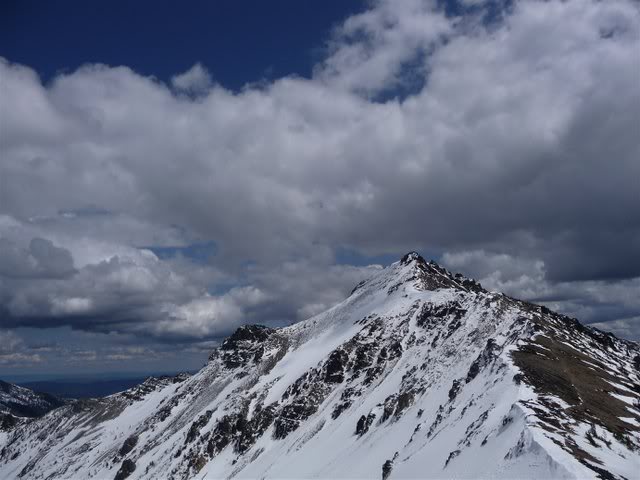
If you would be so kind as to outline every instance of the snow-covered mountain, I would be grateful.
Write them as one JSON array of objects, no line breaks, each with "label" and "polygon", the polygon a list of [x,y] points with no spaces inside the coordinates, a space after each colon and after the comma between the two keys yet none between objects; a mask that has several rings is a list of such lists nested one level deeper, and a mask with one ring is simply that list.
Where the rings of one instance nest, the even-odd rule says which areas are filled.
[{"label": "snow-covered mountain", "polygon": [[131,390],[100,399],[71,403],[0,437],[0,478],[142,478],[479,478],[636,478],[640,467],[640,345],[589,328],[545,308],[485,290],[477,282],[449,272],[413,252],[356,287],[346,300],[320,315],[284,329],[243,326],[211,354],[207,365],[195,375],[151,380]]},{"label": "snow-covered mountain", "polygon": [[20,417],[38,417],[43,415],[51,410],[65,404],[64,400],[52,395],[45,393],[36,392],[30,389],[16,385],[0,380],[0,413],[8,413]]},{"label": "snow-covered mountain", "polygon": [[6,432],[16,427],[28,418],[39,417],[54,409],[66,404],[64,400],[53,395],[38,392],[0,380],[0,432]]}]

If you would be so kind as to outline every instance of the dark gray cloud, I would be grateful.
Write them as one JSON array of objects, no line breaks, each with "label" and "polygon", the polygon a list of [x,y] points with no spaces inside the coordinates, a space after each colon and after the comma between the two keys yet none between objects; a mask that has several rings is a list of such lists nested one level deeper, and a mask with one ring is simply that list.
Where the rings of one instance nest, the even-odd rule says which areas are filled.
[{"label": "dark gray cloud", "polygon": [[0,238],[0,275],[10,278],[66,278],[74,273],[73,259],[69,251],[63,248],[56,247],[50,240],[37,237],[31,239],[27,248],[21,248],[6,238]]},{"label": "dark gray cloud", "polygon": [[[180,253],[187,248],[175,248],[177,255],[160,258],[150,250],[99,239],[85,240],[63,235],[54,218],[49,218],[44,226],[39,222],[22,225],[13,219],[7,237],[0,239],[0,316],[2,327],[23,327],[54,328],[70,326],[78,330],[108,333],[113,332],[148,336],[164,342],[205,341],[229,334],[240,325],[249,322],[281,326],[319,313],[344,298],[349,289],[372,272],[375,267],[359,267],[332,265],[329,249],[321,248],[304,260],[288,261],[275,268],[255,264],[239,270],[224,271],[214,265],[184,256]],[[56,246],[52,241],[36,237],[28,241],[29,235],[50,230],[70,249],[77,253],[76,269],[70,250]],[[69,220],[65,213],[60,220],[66,226]]]},{"label": "dark gray cloud", "polygon": [[0,365],[18,365],[29,366],[41,363],[44,358],[36,352],[29,351],[29,349],[25,347],[23,339],[12,331],[0,329]]},{"label": "dark gray cloud", "polygon": [[[482,16],[483,2],[475,2],[474,14],[464,18],[446,17],[431,1],[376,1],[367,12],[350,18],[334,32],[326,57],[317,65],[311,78],[284,77],[233,93],[213,83],[201,64],[173,78],[171,86],[124,68],[92,64],[57,77],[45,87],[30,68],[0,60],[3,123],[0,129],[0,292],[3,327],[72,325],[74,329],[144,335],[171,341],[213,339],[246,322],[285,324],[309,316],[340,300],[370,269],[335,264],[335,252],[345,248],[369,255],[418,249],[443,255],[444,263],[515,295],[546,302],[585,321],[616,324],[615,330],[640,339],[637,297],[640,268],[640,136],[640,95],[637,48],[640,37],[640,12],[632,1],[518,1],[488,26]],[[160,259],[144,246],[182,247],[213,240],[217,251],[210,264],[195,263],[187,258]],[[421,79],[410,95],[404,95],[407,71]]]}]

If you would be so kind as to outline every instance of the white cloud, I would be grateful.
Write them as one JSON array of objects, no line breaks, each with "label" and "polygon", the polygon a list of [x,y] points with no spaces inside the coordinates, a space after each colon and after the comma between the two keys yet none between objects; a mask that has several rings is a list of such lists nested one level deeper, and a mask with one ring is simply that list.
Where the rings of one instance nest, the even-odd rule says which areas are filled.
[{"label": "white cloud", "polygon": [[172,86],[177,90],[188,93],[199,94],[204,93],[212,86],[212,80],[210,75],[206,68],[199,63],[197,63],[184,73],[172,77],[171,82]]},{"label": "white cloud", "polygon": [[[31,69],[0,60],[2,123],[0,130],[0,231],[1,305],[11,314],[1,322],[39,324],[72,323],[75,327],[143,331],[153,323],[156,335],[212,335],[245,321],[290,322],[316,312],[342,298],[368,269],[333,265],[333,251],[344,247],[371,254],[420,248],[427,252],[452,252],[446,260],[468,266],[483,259],[459,252],[502,252],[481,275],[499,288],[529,296],[552,293],[560,285],[618,285],[625,293],[640,273],[640,212],[638,208],[640,93],[637,80],[637,47],[640,36],[640,14],[636,4],[626,0],[603,1],[579,0],[541,2],[520,0],[489,25],[482,22],[482,4],[466,18],[447,17],[430,1],[375,2],[370,10],[347,20],[335,33],[327,55],[309,79],[286,77],[235,93],[213,85],[209,73],[199,63],[167,84],[124,68],[93,64],[57,77],[45,87]],[[135,247],[187,245],[212,239],[218,246],[214,265],[195,265],[184,259],[161,260]],[[591,292],[570,308],[594,320],[606,300]],[[228,285],[245,285],[247,289],[216,295],[210,293]],[[601,290],[617,299],[625,297],[612,286]],[[397,94],[400,100],[372,101]],[[265,295],[252,304],[255,290]]]},{"label": "white cloud", "polygon": [[428,69],[427,54],[453,32],[454,25],[437,6],[436,1],[412,0],[394,1],[385,0],[376,2],[375,7],[365,12],[351,17],[335,30],[333,38],[329,45],[330,56],[314,69],[316,78],[333,86],[350,90],[368,95],[374,95],[382,91],[402,87],[405,83],[417,82],[419,87],[423,85]]}]

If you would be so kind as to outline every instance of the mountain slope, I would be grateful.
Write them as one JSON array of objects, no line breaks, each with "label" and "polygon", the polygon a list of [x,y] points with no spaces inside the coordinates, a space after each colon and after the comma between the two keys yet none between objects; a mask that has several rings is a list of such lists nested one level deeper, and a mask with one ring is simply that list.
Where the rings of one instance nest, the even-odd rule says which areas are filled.
[{"label": "mountain slope", "polygon": [[0,380],[0,412],[7,413],[20,417],[38,417],[43,415],[50,411],[63,405],[65,401],[58,397],[45,393],[36,392],[30,389],[9,383]]},{"label": "mountain slope", "polygon": [[0,432],[7,432],[21,424],[28,418],[40,417],[48,412],[65,404],[64,400],[53,395],[38,392],[0,380]]},{"label": "mountain slope", "polygon": [[480,476],[499,478],[537,477],[554,478],[633,478],[640,465],[640,346],[588,328],[544,308],[487,291],[470,279],[455,275],[413,253],[357,286],[349,298],[326,312],[299,324],[278,330],[257,326],[243,326],[213,352],[204,368],[194,376],[150,381],[135,389],[98,400],[70,404],[24,426],[0,442],[0,476],[27,478],[315,478],[476,478]]},{"label": "mountain slope", "polygon": [[40,417],[44,415],[48,412],[65,404],[65,400],[50,394],[37,392],[32,390],[0,380],[0,449],[11,431],[20,427],[31,418]]}]

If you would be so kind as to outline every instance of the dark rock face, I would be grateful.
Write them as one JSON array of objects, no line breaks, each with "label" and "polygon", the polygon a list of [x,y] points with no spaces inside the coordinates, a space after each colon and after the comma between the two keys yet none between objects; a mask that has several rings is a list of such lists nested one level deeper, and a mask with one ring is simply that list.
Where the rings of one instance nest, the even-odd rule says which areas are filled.
[{"label": "dark rock face", "polygon": [[452,460],[462,452],[459,450],[455,450],[451,452],[450,453],[445,462],[445,467],[449,464],[451,460]]},{"label": "dark rock face", "polygon": [[0,413],[0,431],[9,431],[13,429],[18,423],[18,419],[14,416],[8,413]]},{"label": "dark rock face", "polygon": [[239,328],[229,337],[224,341],[220,348],[223,362],[226,367],[231,369],[246,365],[250,362],[256,363],[260,361],[263,355],[265,350],[263,345],[276,331],[270,328],[258,325],[246,325]]},{"label": "dark rock face", "polygon": [[240,419],[243,418],[241,414],[224,415],[217,423],[209,441],[207,447],[207,452],[210,458],[214,457],[223,450],[226,446],[230,444],[237,431],[242,424]]},{"label": "dark rock face", "polygon": [[453,401],[456,397],[462,386],[462,382],[458,379],[453,381],[452,386],[449,391],[448,393],[449,401]]},{"label": "dark rock face", "polygon": [[114,478],[114,480],[123,480],[127,478],[135,471],[136,467],[135,462],[129,459],[125,459],[122,464],[121,467]]},{"label": "dark rock face", "polygon": [[374,413],[370,413],[366,416],[362,415],[359,419],[356,426],[356,433],[359,437],[365,434],[373,423],[376,417]]},{"label": "dark rock face", "polygon": [[497,358],[497,352],[500,350],[496,344],[494,339],[489,339],[484,349],[471,365],[468,372],[466,379],[466,383],[470,382],[477,376],[481,369],[482,369],[488,365]]},{"label": "dark rock face", "polygon": [[393,461],[391,460],[386,460],[383,465],[382,468],[382,480],[387,480],[389,477],[392,471],[393,467]]},{"label": "dark rock face", "polygon": [[136,435],[132,435],[126,439],[121,448],[119,451],[119,455],[123,457],[133,450],[137,444],[138,440],[138,436]]},{"label": "dark rock face", "polygon": [[326,364],[326,370],[325,381],[329,383],[342,383],[344,380],[344,373],[348,359],[347,355],[342,349],[337,349],[331,353]]},{"label": "dark rock face", "polygon": [[415,395],[413,391],[406,391],[399,394],[397,398],[397,404],[395,412],[396,416],[400,416],[403,411],[413,404]]},{"label": "dark rock face", "polygon": [[246,325],[237,329],[230,337],[226,339],[220,347],[212,352],[209,357],[209,362],[220,361],[225,368],[230,370],[237,369],[236,378],[242,378],[249,372],[253,372],[256,366],[260,363],[260,373],[267,373],[279,361],[286,352],[288,345],[288,338],[282,335],[276,330],[258,325]]},{"label": "dark rock face", "polygon": [[382,467],[382,480],[387,480],[389,477],[391,473],[393,468],[394,462],[398,456],[398,452],[395,452],[393,458],[385,461]]},{"label": "dark rock face", "polygon": [[261,325],[246,325],[240,327],[229,337],[224,341],[221,347],[222,350],[236,350],[247,342],[258,343],[265,341],[265,340],[276,331]]},{"label": "dark rock face", "polygon": [[320,380],[321,370],[315,369],[309,373],[305,374],[301,377],[285,391],[282,398],[288,402],[281,409],[274,423],[275,429],[274,434],[274,438],[279,439],[285,438],[289,433],[297,429],[301,423],[315,413],[332,388],[331,384],[328,384]]},{"label": "dark rock face", "polygon": [[[206,450],[206,457],[213,458],[217,455],[225,448],[231,445],[235,453],[242,454],[251,448],[257,439],[262,436],[265,432],[274,422],[276,406],[275,404],[264,406],[260,404],[256,408],[251,418],[247,417],[248,412],[247,408],[248,404],[244,404],[237,412],[230,414],[224,416],[218,420],[207,443]],[[200,418],[208,422],[207,415]],[[192,442],[197,438],[197,434],[193,434],[194,439],[189,441]]]},{"label": "dark rock face", "polygon": [[443,319],[450,316],[458,320],[462,318],[466,312],[458,302],[449,302],[444,305],[439,305],[425,304],[417,316],[417,325],[424,328],[436,325],[437,319]]},{"label": "dark rock face", "polygon": [[266,431],[271,426],[274,421],[276,409],[276,404],[272,404],[265,407],[261,407],[257,408],[251,420],[245,424],[245,428],[241,430],[236,443],[236,451],[239,453],[243,453],[249,449]]},{"label": "dark rock face", "polygon": [[185,440],[185,444],[193,442],[198,436],[200,431],[210,420],[213,413],[213,410],[208,410],[198,418],[191,426],[188,432]]}]

